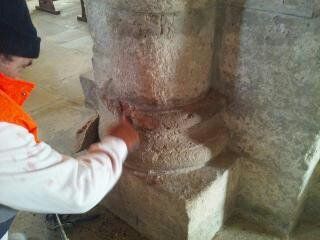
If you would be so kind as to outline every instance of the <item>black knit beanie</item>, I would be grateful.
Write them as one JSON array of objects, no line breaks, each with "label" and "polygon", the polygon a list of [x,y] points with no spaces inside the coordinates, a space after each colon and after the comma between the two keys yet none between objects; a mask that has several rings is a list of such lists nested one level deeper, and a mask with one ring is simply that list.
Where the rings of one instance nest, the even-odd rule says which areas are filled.
[{"label": "black knit beanie", "polygon": [[40,48],[40,43],[41,39],[37,36],[37,32],[35,28],[32,23],[28,8],[25,0],[0,0],[0,53],[10,55],[23,57],[30,58],[36,58],[39,56]]}]

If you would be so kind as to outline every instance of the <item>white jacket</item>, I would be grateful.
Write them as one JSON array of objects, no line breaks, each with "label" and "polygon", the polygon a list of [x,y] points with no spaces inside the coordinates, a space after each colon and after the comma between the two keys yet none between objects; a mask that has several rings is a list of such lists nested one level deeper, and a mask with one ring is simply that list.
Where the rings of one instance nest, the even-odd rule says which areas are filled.
[{"label": "white jacket", "polygon": [[123,163],[127,155],[127,147],[123,140],[113,137],[108,136],[100,143],[92,145],[88,153],[76,159],[69,156],[62,155],[43,142],[37,144],[33,138],[35,137],[22,127],[0,121],[0,204],[19,210],[41,213],[56,213],[65,214],[82,213],[88,211],[101,201],[106,194],[111,190],[121,175]]}]

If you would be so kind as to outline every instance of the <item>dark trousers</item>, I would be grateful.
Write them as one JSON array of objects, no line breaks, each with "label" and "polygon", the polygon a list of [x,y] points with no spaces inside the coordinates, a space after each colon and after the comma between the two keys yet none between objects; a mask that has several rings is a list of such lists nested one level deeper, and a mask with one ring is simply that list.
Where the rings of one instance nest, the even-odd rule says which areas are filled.
[{"label": "dark trousers", "polygon": [[14,217],[10,219],[5,222],[1,223],[0,224],[0,239],[7,233],[10,227],[11,226],[14,219]]}]

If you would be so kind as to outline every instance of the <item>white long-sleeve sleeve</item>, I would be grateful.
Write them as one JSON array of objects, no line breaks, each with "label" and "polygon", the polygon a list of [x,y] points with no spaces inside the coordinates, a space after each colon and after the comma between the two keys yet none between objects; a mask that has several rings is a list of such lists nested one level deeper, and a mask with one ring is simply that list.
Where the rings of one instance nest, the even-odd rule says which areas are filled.
[{"label": "white long-sleeve sleeve", "polygon": [[63,214],[82,213],[88,211],[101,201],[104,196],[111,190],[121,175],[123,163],[127,155],[127,148],[125,143],[120,139],[113,137],[107,137],[100,143],[92,145],[88,153],[76,159],[71,157],[62,155],[43,142],[37,144],[34,139],[33,135],[29,134],[27,130],[19,126],[12,124],[0,122],[0,204],[19,210],[43,213],[58,213]]}]

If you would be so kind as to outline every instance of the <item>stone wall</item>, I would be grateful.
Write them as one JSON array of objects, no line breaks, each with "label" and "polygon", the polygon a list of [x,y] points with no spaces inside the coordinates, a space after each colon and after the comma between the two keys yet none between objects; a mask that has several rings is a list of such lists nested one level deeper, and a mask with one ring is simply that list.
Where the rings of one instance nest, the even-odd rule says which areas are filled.
[{"label": "stone wall", "polygon": [[213,86],[229,98],[230,104],[224,115],[225,122],[232,133],[232,142],[230,146],[233,150],[242,154],[242,163],[241,190],[239,194],[238,204],[242,213],[251,219],[261,223],[278,232],[287,233],[294,227],[301,211],[311,176],[320,157],[320,36],[319,1],[298,0],[294,1],[271,1],[234,1],[230,0],[219,4],[217,13],[221,13],[216,22],[218,26],[215,41],[215,49],[219,51],[215,58]]}]

